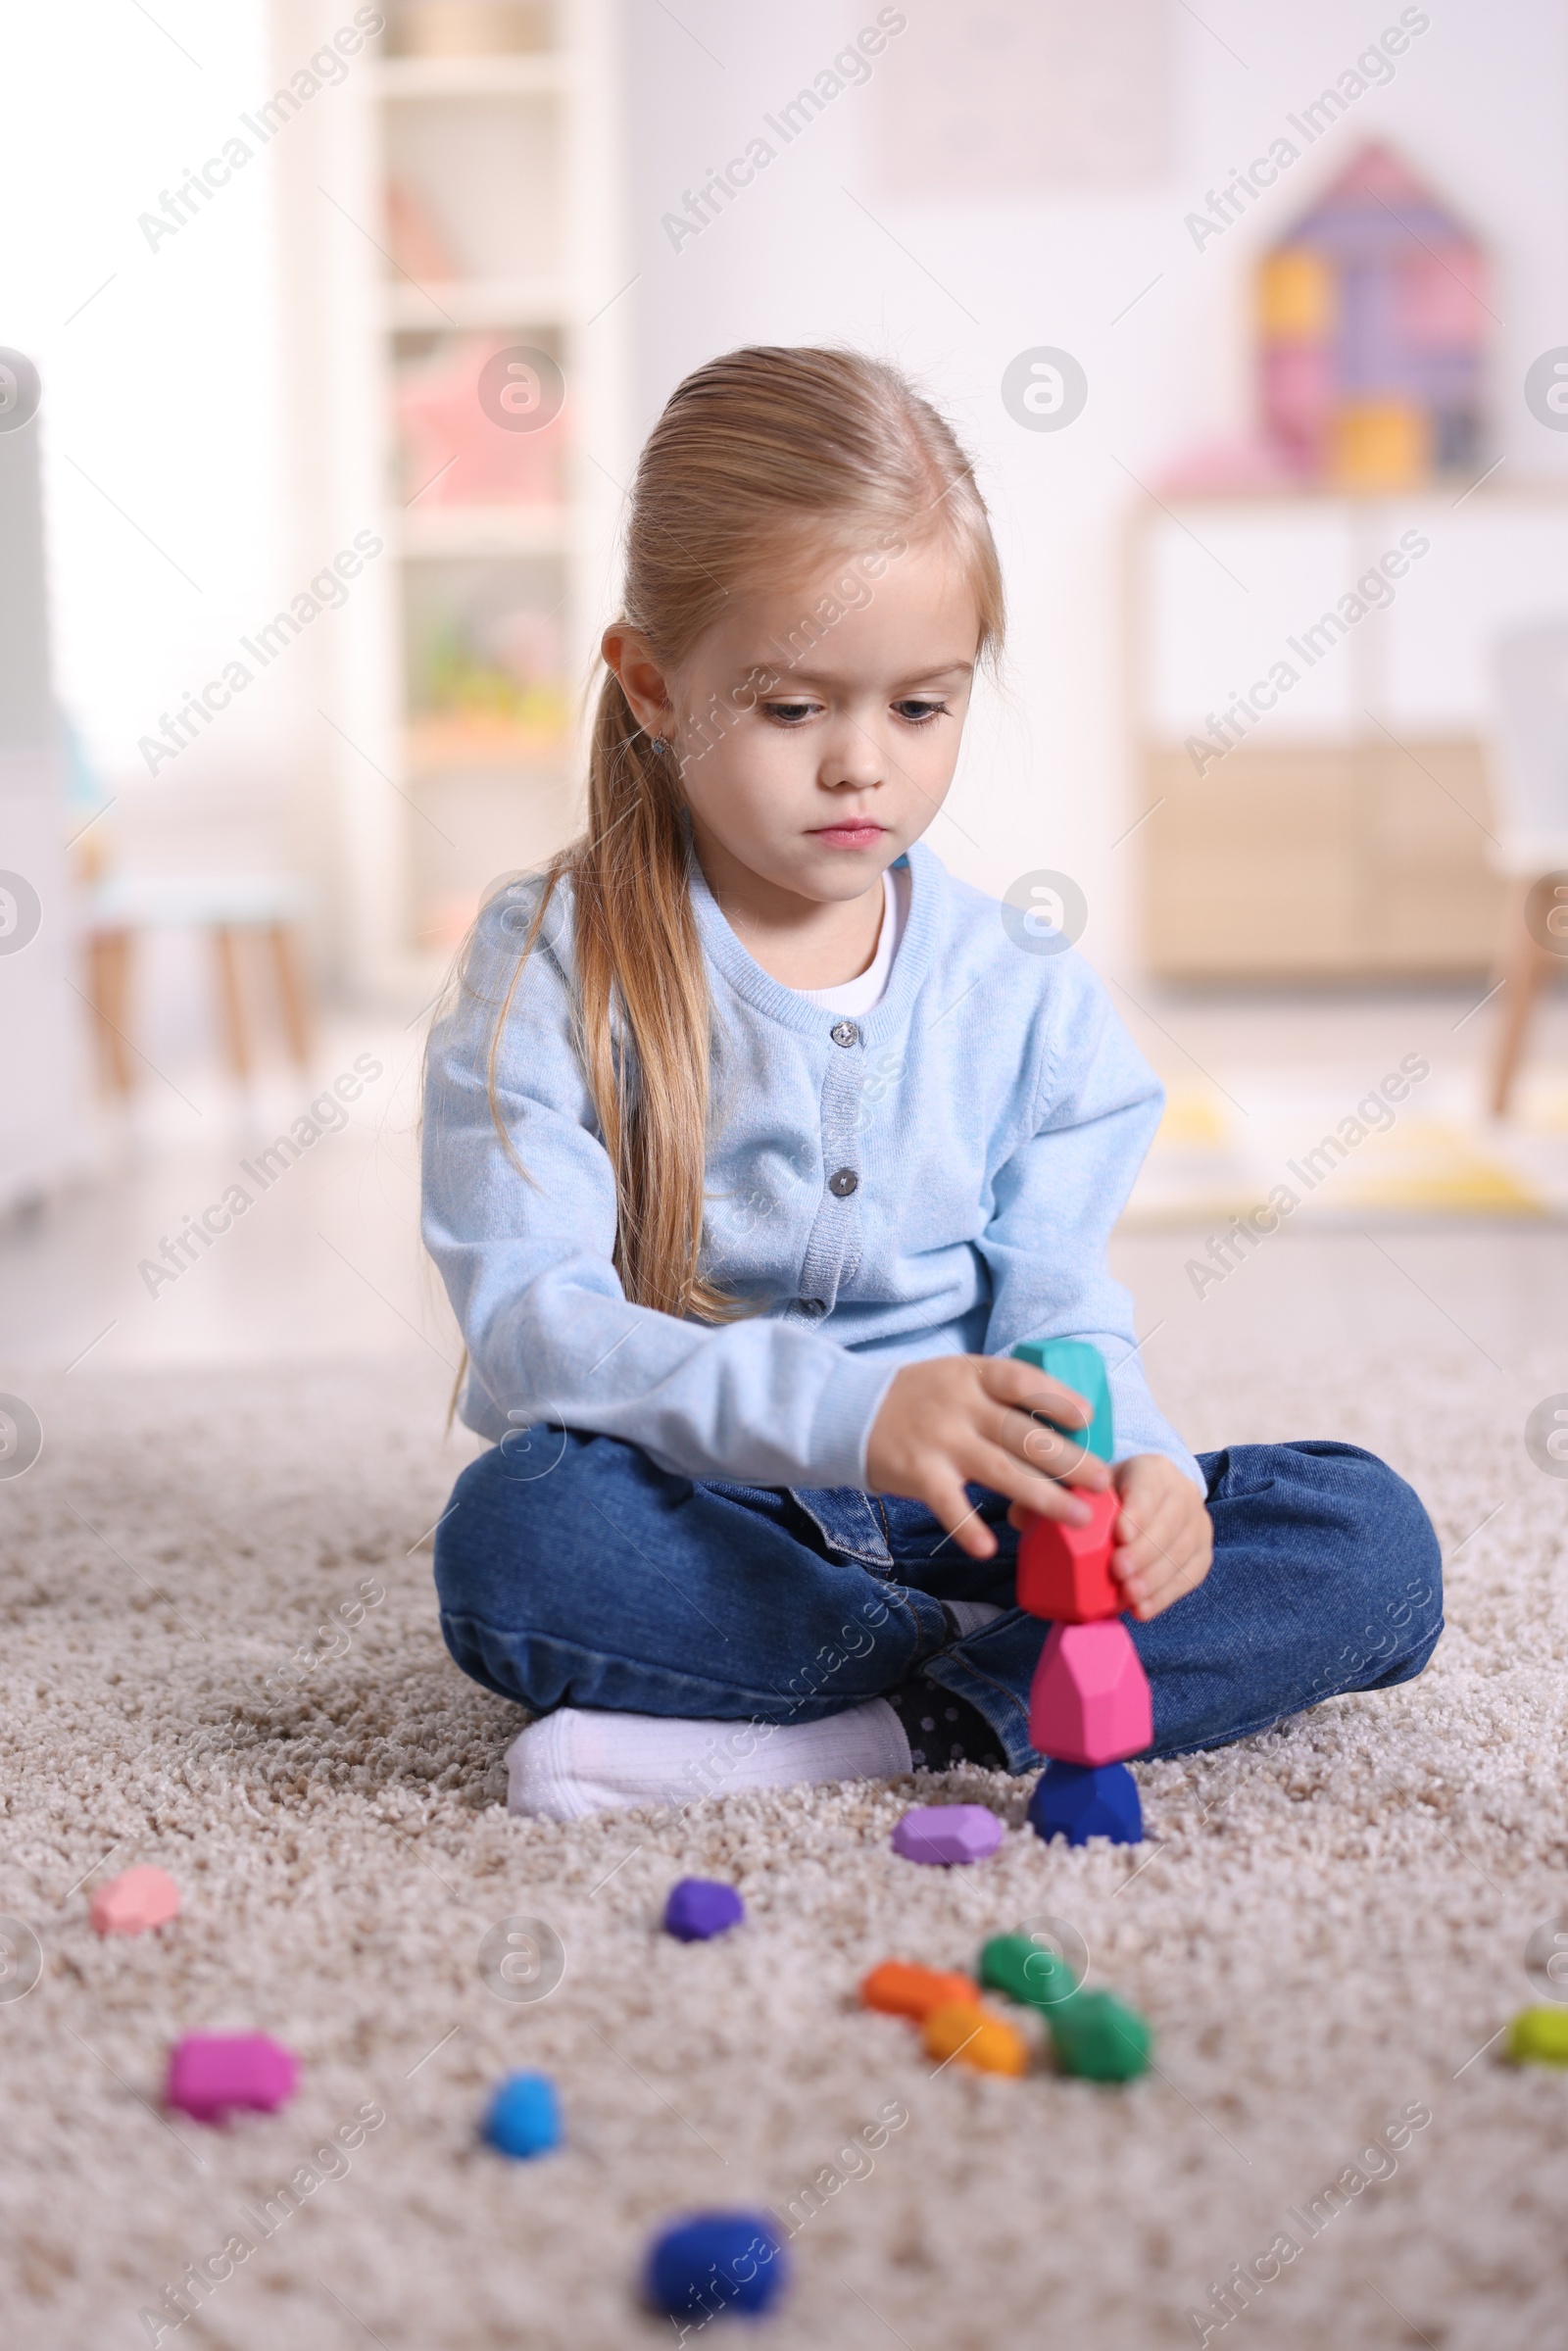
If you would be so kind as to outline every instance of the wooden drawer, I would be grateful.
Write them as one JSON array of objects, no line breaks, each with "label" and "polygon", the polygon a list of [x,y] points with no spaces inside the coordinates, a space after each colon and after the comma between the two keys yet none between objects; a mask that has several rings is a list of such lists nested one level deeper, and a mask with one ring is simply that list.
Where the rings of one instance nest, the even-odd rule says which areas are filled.
[{"label": "wooden drawer", "polygon": [[1475,974],[1486,969],[1499,931],[1502,885],[1486,865],[1488,804],[1480,745],[1467,739],[1396,743],[1381,737],[1374,742],[1271,750],[1239,747],[1200,778],[1184,751],[1156,750],[1145,756],[1146,806],[1154,809],[1143,830],[1146,941],[1152,969],[1169,978],[1344,978]]}]

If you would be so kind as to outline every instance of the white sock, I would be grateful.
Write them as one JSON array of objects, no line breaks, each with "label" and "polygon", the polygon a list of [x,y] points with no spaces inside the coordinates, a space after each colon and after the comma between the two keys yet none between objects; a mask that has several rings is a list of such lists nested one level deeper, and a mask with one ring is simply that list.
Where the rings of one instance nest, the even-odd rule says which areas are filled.
[{"label": "white sock", "polygon": [[962,1638],[993,1620],[1004,1612],[1002,1605],[975,1601],[943,1601],[945,1613],[955,1622],[958,1638]]},{"label": "white sock", "polygon": [[884,1698],[876,1698],[821,1720],[784,1725],[677,1718],[563,1707],[527,1727],[508,1749],[509,1811],[565,1821],[635,1805],[680,1805],[745,1788],[902,1776],[912,1770],[908,1740],[899,1717]]}]

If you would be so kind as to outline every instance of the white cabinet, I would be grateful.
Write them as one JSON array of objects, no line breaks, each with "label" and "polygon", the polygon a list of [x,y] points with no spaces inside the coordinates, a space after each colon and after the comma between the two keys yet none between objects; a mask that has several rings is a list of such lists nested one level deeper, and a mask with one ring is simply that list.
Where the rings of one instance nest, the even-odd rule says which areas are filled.
[{"label": "white cabinet", "polygon": [[1456,511],[1424,502],[1401,503],[1391,511],[1395,528],[1418,527],[1431,541],[1431,551],[1406,580],[1389,624],[1383,711],[1391,728],[1431,735],[1483,737],[1488,721],[1490,689],[1487,666],[1491,646],[1501,632],[1526,622],[1568,616],[1568,503],[1537,504],[1506,495],[1482,492]]},{"label": "white cabinet", "polygon": [[1153,968],[1174,977],[1440,975],[1484,969],[1496,939],[1500,886],[1493,870],[1485,764],[1491,645],[1520,621],[1568,614],[1568,500],[1551,492],[1485,486],[1465,494],[1177,498],[1141,509],[1132,535],[1133,681],[1144,781],[1145,937]]},{"label": "white cabinet", "polygon": [[1179,746],[1192,736],[1206,734],[1211,714],[1222,712],[1282,659],[1302,673],[1268,723],[1269,739],[1283,744],[1346,734],[1352,724],[1353,685],[1349,661],[1323,661],[1310,670],[1286,643],[1337,602],[1353,578],[1353,528],[1346,508],[1271,504],[1254,514],[1221,507],[1178,512],[1149,525],[1146,618],[1150,662],[1146,725],[1152,739]]}]

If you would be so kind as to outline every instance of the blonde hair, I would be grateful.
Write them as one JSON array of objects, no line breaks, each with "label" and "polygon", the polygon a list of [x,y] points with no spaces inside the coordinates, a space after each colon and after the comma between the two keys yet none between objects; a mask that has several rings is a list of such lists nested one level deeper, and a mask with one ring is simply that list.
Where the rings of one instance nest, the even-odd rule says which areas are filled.
[{"label": "blonde hair", "polygon": [[[971,465],[950,424],[896,367],[848,350],[752,346],[711,361],[680,382],[652,431],[638,465],[627,523],[623,620],[644,635],[666,675],[677,671],[733,593],[848,552],[880,527],[919,544],[944,536],[959,555],[978,607],[981,659],[999,652],[1004,614],[1000,563]],[[544,866],[538,906],[497,1016],[487,1064],[490,1104],[499,1137],[520,1169],[496,1100],[496,1061],[513,996],[560,880],[569,876],[575,905],[576,1043],[616,1182],[615,1266],[627,1298],[676,1316],[718,1322],[752,1310],[708,1280],[702,1265],[709,1103],[710,1011],[703,954],[690,896],[679,760],[639,727],[616,675],[607,670],[599,690],[589,752],[586,826]]]}]

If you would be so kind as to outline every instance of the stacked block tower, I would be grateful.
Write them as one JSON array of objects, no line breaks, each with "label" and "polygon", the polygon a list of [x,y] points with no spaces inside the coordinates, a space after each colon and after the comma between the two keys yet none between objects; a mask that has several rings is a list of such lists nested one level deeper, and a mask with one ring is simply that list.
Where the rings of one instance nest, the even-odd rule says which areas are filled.
[{"label": "stacked block tower", "polygon": [[[1084,1496],[1094,1513],[1088,1526],[1072,1527],[1045,1517],[1033,1517],[1018,1543],[1016,1604],[1052,1624],[1031,1687],[1030,1741],[1048,1760],[1030,1806],[1030,1822],[1044,1838],[1062,1834],[1077,1844],[1098,1834],[1125,1843],[1140,1841],[1143,1822],[1137,1788],[1124,1759],[1149,1747],[1152,1737],[1151,1689],[1121,1613],[1121,1593],[1109,1571],[1118,1497],[1110,1491]],[[1114,1449],[1112,1409],[1105,1365],[1097,1348],[1082,1341],[1059,1340],[1020,1344],[1012,1352],[1083,1397],[1094,1414],[1088,1429],[1063,1433],[1108,1463]]]}]

